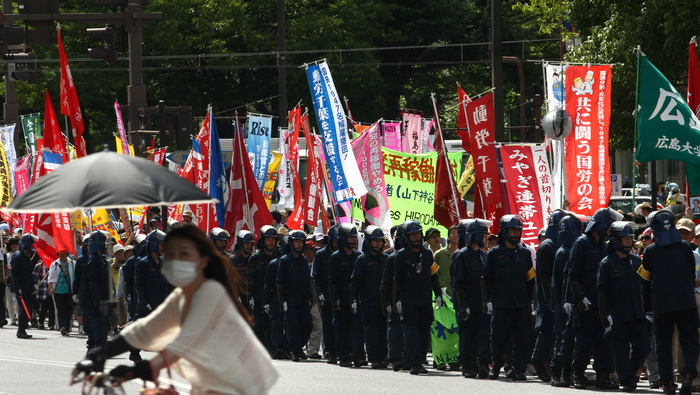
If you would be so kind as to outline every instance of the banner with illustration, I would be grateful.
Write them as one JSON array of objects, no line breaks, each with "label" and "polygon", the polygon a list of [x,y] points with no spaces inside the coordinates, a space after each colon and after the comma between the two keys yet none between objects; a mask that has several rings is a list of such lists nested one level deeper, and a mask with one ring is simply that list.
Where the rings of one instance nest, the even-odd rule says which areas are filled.
[{"label": "banner with illustration", "polygon": [[568,66],[564,64],[557,65],[547,64],[545,66],[547,105],[547,111],[549,112],[559,110],[566,109],[566,71]]},{"label": "banner with illustration", "polygon": [[280,166],[282,159],[283,155],[276,152],[272,152],[272,158],[268,166],[266,179],[263,190],[263,194],[269,210],[271,204],[272,196],[278,179],[278,175],[280,171]]},{"label": "banner with illustration", "polygon": [[570,210],[590,217],[595,211],[608,206],[612,190],[610,179],[609,146],[609,132],[611,108],[611,96],[612,78],[611,65],[601,66],[568,66],[567,71],[567,110],[573,120],[573,131],[566,139],[566,152],[565,157],[567,180],[567,198]]},{"label": "banner with illustration", "polygon": [[470,190],[476,179],[475,170],[473,160],[473,156],[470,155],[465,166],[461,176],[457,185],[458,192],[462,198],[465,198],[469,190]]},{"label": "banner with illustration", "polygon": [[[422,224],[423,228],[434,227],[443,234],[447,234],[447,230],[435,220],[434,215],[435,174],[438,155],[437,152],[415,155],[392,150],[386,148],[382,148],[384,172],[392,225],[399,225],[409,219],[416,219]],[[459,174],[462,160],[462,152],[448,153],[448,158],[451,166],[454,170],[454,174]],[[364,214],[358,201],[353,201],[353,217],[361,222],[364,220]]]},{"label": "banner with illustration", "polygon": [[381,139],[379,127],[379,123],[375,123],[360,136],[352,141],[353,148],[363,180],[368,191],[361,199],[366,221],[371,224],[385,228],[387,230],[392,226],[389,217],[389,205],[384,174],[383,160],[381,150]]}]

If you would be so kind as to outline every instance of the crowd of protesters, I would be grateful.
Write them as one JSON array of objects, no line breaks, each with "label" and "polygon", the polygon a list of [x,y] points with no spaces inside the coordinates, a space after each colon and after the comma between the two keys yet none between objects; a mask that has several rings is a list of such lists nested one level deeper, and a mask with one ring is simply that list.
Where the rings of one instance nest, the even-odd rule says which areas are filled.
[{"label": "crowd of protesters", "polygon": [[[465,378],[527,380],[527,373],[556,387],[635,390],[641,379],[669,394],[700,390],[697,380],[700,289],[700,230],[678,199],[665,209],[656,212],[641,204],[630,218],[611,209],[599,209],[590,219],[566,210],[553,211],[535,246],[525,245],[522,239],[523,220],[517,215],[504,215],[497,223],[468,217],[449,229],[445,237],[435,228],[424,229],[417,220],[409,220],[387,232],[374,225],[360,229],[351,223],[335,224],[326,233],[286,229],[284,213],[273,212],[274,223],[253,231],[243,230],[232,236],[226,229],[214,228],[207,234],[212,246],[228,263],[226,269],[242,279],[236,300],[252,319],[252,331],[273,359],[322,359],[340,367],[404,370],[414,375],[425,375],[434,312],[450,299],[459,328],[459,358],[451,363],[432,364],[436,370],[459,370]],[[77,256],[58,250],[56,260],[48,265],[40,261],[33,247],[36,237],[2,223],[3,281],[2,325],[17,325],[17,338],[30,338],[27,328],[56,330],[65,336],[86,334],[88,350],[104,344],[108,335],[116,335],[126,325],[148,316],[168,299],[177,285],[177,273],[163,273],[163,257],[167,230],[197,223],[191,210],[183,212],[183,222],[164,224],[157,209],[148,211],[146,226],[122,245],[100,230],[80,237]],[[129,346],[129,359],[138,365],[141,359],[139,350]],[[103,302],[114,300],[112,309],[100,309]],[[595,379],[585,374],[592,361]]]}]

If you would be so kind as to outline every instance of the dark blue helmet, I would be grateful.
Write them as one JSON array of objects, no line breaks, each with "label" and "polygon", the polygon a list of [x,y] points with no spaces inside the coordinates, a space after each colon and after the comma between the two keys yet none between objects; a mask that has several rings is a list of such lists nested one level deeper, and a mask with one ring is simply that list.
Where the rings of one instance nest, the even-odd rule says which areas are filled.
[{"label": "dark blue helmet", "polygon": [[93,231],[89,237],[89,254],[104,254],[106,251],[106,244],[107,236],[101,231]]},{"label": "dark blue helmet", "polygon": [[578,239],[582,234],[582,222],[576,215],[572,214],[568,214],[560,219],[559,226],[559,231],[557,239],[558,244],[566,246],[572,246],[576,239]]},{"label": "dark blue helmet", "polygon": [[[372,252],[376,253],[381,252],[385,244],[385,234],[383,230],[379,227],[374,225],[371,225],[366,227],[364,231],[365,237],[365,241],[364,246],[369,249],[372,249]],[[373,250],[369,242],[371,240],[382,240],[383,242],[382,247],[378,250]]]},{"label": "dark blue helmet", "polygon": [[557,209],[550,214],[547,228],[545,232],[544,237],[550,239],[556,243],[557,243],[557,239],[559,230],[559,222],[567,213],[565,210]]},{"label": "dark blue helmet", "polygon": [[31,250],[33,249],[33,245],[36,241],[37,237],[30,233],[25,233],[20,237],[19,246],[19,250],[22,251],[27,250]]},{"label": "dark blue helmet", "polygon": [[353,224],[347,223],[343,223],[338,227],[337,232],[337,241],[340,246],[347,246],[347,237],[353,237],[351,236],[358,237],[358,232],[356,228]]},{"label": "dark blue helmet", "polygon": [[482,219],[466,219],[460,221],[458,225],[458,247],[463,248],[475,243],[482,249],[484,246],[483,236],[489,232],[490,222]]},{"label": "dark blue helmet", "polygon": [[676,228],[673,214],[665,208],[664,210],[656,211],[651,213],[648,218],[648,222],[654,234],[655,244],[662,246],[681,242],[681,238],[680,234]]},{"label": "dark blue helmet", "polygon": [[394,250],[397,251],[403,248],[404,246],[404,239],[403,226],[398,226],[396,229],[394,236]]},{"label": "dark blue helmet", "polygon": [[[404,222],[401,226],[403,232],[402,232],[404,240],[404,246],[410,245],[411,243],[409,239],[409,235],[420,232],[422,234],[423,230],[421,224],[416,220],[412,219]],[[421,237],[421,240],[412,246],[415,247],[422,245],[423,241]]]},{"label": "dark blue helmet", "polygon": [[635,235],[635,226],[637,225],[632,222],[624,221],[616,221],[611,224],[609,233],[608,254],[612,254],[615,250],[620,251],[626,254],[630,253],[633,246],[627,247],[622,246],[621,241],[621,237],[629,236],[634,237]]},{"label": "dark blue helmet", "polygon": [[459,221],[457,229],[458,229],[458,248],[463,248],[469,245],[467,234],[467,230],[470,224],[476,220],[472,219],[463,219]]},{"label": "dark blue helmet", "polygon": [[247,242],[254,243],[255,241],[255,234],[250,231],[246,230],[240,230],[236,236],[236,242],[234,248],[234,250],[238,250],[242,248],[242,244]]},{"label": "dark blue helmet", "polygon": [[300,230],[295,230],[291,232],[290,231],[288,238],[289,243],[293,240],[301,240],[305,242],[307,237],[306,233]]},{"label": "dark blue helmet", "polygon": [[134,256],[139,257],[145,255],[146,249],[146,243],[147,235],[142,233],[140,233],[135,237],[134,242],[135,240],[134,251]]},{"label": "dark blue helmet", "polygon": [[336,225],[331,226],[327,233],[327,244],[332,247],[332,242],[338,243],[338,230],[340,226],[339,224],[334,224]]},{"label": "dark blue helmet", "polygon": [[270,225],[264,225],[260,230],[260,237],[258,240],[257,244],[259,248],[264,248],[264,239],[267,237],[271,237],[278,238],[279,236],[278,232],[276,228]]},{"label": "dark blue helmet", "polygon": [[147,235],[146,240],[146,252],[149,253],[154,252],[159,254],[158,245],[164,243],[166,235],[163,231],[157,229],[152,231]]},{"label": "dark blue helmet", "polygon": [[514,229],[523,229],[522,220],[519,215],[508,214],[501,217],[500,222],[500,228],[498,236],[499,242],[500,244],[504,245],[505,241],[507,241],[516,246],[520,244],[521,238],[522,236],[515,238],[510,237],[507,233],[507,229],[513,228]]},{"label": "dark blue helmet", "polygon": [[601,238],[605,237],[607,230],[613,222],[622,220],[623,216],[614,210],[608,207],[609,208],[602,208],[597,210],[589,221],[585,230],[585,233],[594,232],[598,233]]}]

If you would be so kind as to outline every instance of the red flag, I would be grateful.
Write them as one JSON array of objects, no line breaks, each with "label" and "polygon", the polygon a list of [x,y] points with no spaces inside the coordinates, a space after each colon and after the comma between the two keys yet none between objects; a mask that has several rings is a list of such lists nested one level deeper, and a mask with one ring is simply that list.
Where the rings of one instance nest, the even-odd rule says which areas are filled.
[{"label": "red flag", "polygon": [[53,152],[61,154],[63,159],[64,163],[68,161],[68,158],[66,150],[66,142],[61,132],[48,91],[46,88],[45,93],[45,115],[43,129],[44,136],[43,141],[43,146]]},{"label": "red flag", "polygon": [[318,212],[323,202],[323,169],[316,143],[316,136],[310,133],[310,128],[308,124],[308,115],[302,116],[302,124],[304,133],[307,143],[307,158],[308,156],[306,179],[307,180],[304,195],[287,221],[286,226],[293,230],[303,230],[305,224],[312,226],[316,226],[318,219]]},{"label": "red flag", "polygon": [[[204,192],[209,193],[210,163],[210,121],[211,117],[206,116],[201,126],[198,134],[182,171],[182,177],[191,181]],[[215,216],[213,204],[199,204],[197,205],[191,205],[198,227],[207,233],[210,229],[210,225]]]},{"label": "red flag", "polygon": [[694,36],[689,45],[688,76],[687,102],[692,111],[698,116],[700,116],[700,64],[698,63],[697,48],[697,43]]},{"label": "red flag", "polygon": [[71,124],[72,131],[76,153],[78,158],[86,156],[87,154],[85,143],[83,138],[84,128],[84,124],[76,90],[68,61],[61,38],[60,29],[56,29],[61,72],[60,81],[60,113],[69,117]]},{"label": "red flag", "polygon": [[[290,171],[294,185],[294,203],[298,206],[302,199],[301,186],[301,181],[299,176],[298,163],[299,151],[298,140],[302,119],[302,114],[301,107],[299,106],[289,112],[289,122],[290,126],[289,130],[288,139],[289,152],[291,157],[290,164]],[[308,124],[308,114],[306,120]]]},{"label": "red flag", "polygon": [[462,141],[462,146],[464,150],[468,152],[470,151],[470,147],[469,128],[467,118],[467,104],[472,101],[462,88],[458,84],[457,88],[458,98],[458,108],[457,127],[457,131]]},{"label": "red flag", "polygon": [[263,226],[274,224],[273,220],[262,193],[259,188],[253,173],[243,139],[242,132],[237,121],[234,130],[232,158],[231,164],[230,189],[228,196],[226,218],[224,229],[228,230],[233,235],[245,229],[255,232]]},{"label": "red flag", "polygon": [[440,224],[447,228],[457,224],[460,220],[467,218],[466,208],[459,197],[455,182],[455,175],[447,157],[447,151],[442,134],[437,108],[437,104],[433,96],[433,107],[435,115],[436,127],[436,147],[438,154],[436,169],[435,181],[434,217]]}]

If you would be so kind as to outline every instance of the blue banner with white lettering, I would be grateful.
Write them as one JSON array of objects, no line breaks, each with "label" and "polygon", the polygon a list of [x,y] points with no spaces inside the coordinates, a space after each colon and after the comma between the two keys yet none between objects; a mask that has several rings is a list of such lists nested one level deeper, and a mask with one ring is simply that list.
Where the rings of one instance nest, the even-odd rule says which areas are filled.
[{"label": "blue banner with white lettering", "polygon": [[248,135],[247,148],[249,156],[254,156],[251,160],[252,169],[257,183],[262,192],[267,177],[267,171],[271,155],[270,149],[271,145],[271,128],[272,120],[271,116],[257,115],[248,114]]},{"label": "blue banner with white lettering", "polygon": [[315,110],[317,121],[322,135],[324,152],[326,156],[326,163],[336,202],[341,203],[365,195],[367,191],[361,176],[348,136],[346,118],[342,103],[338,95],[326,61],[322,61],[311,65],[307,65],[306,71]]}]

